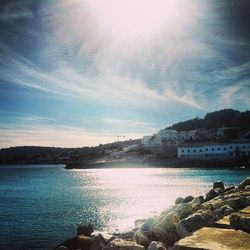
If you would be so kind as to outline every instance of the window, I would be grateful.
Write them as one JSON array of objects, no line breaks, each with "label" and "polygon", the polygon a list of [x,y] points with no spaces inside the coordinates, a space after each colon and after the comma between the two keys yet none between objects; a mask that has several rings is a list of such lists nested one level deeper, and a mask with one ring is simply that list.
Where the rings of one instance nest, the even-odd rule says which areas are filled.
[{"label": "window", "polygon": [[195,148],[193,151],[194,152],[196,152]]},{"label": "window", "polygon": [[206,148],[206,151],[208,151],[208,148]]},{"label": "window", "polygon": [[230,150],[231,149],[234,147],[230,146]]},{"label": "window", "polygon": [[199,152],[202,152],[202,149],[200,149]]},{"label": "window", "polygon": [[245,145],[243,145],[242,148],[245,149]]},{"label": "window", "polygon": [[182,153],[184,153],[184,150],[182,150]]},{"label": "window", "polygon": [[187,152],[190,153],[190,150],[188,148]]},{"label": "window", "polygon": [[220,148],[217,148],[218,151],[220,151]]},{"label": "window", "polygon": [[211,151],[214,151],[214,148],[211,148]]},{"label": "window", "polygon": [[224,151],[226,151],[226,148],[224,146]]}]

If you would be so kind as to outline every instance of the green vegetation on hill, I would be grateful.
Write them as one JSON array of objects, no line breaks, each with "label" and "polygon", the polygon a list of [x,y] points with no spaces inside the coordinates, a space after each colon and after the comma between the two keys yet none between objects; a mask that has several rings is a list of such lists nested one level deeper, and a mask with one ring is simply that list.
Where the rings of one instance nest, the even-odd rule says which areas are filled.
[{"label": "green vegetation on hill", "polygon": [[167,128],[168,129],[174,129],[178,131],[184,131],[198,129],[215,130],[222,127],[238,127],[242,130],[246,130],[250,128],[250,111],[241,112],[236,110],[230,109],[226,109],[222,110],[209,113],[202,119],[203,118],[196,118],[181,122],[175,124]]}]

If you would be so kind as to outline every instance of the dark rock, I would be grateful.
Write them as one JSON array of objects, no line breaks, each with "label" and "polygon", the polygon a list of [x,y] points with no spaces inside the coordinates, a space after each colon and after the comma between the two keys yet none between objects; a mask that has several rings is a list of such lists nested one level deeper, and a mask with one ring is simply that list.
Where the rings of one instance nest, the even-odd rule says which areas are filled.
[{"label": "dark rock", "polygon": [[70,250],[82,249],[87,250],[101,250],[102,248],[102,247],[99,241],[93,238],[87,236],[81,235],[67,240],[65,241],[57,247],[57,249],[62,246],[63,246]]},{"label": "dark rock", "polygon": [[182,238],[187,236],[191,233],[203,227],[212,225],[215,222],[216,218],[214,214],[210,211],[201,211],[193,214],[178,223],[176,228],[177,232],[181,239]]},{"label": "dark rock", "polygon": [[80,224],[79,226],[78,224],[77,231],[77,235],[83,235],[87,236],[91,235],[92,232],[93,234],[93,227],[89,224]]},{"label": "dark rock", "polygon": [[239,214],[235,213],[230,216],[230,224],[231,228],[238,230],[240,230],[244,231],[248,233],[250,233],[250,218],[249,214],[248,216],[243,214]]},{"label": "dark rock", "polygon": [[161,242],[157,241],[152,241],[148,247],[147,250],[166,250],[166,249],[165,245]]},{"label": "dark rock", "polygon": [[181,201],[185,200],[181,197],[179,197],[175,200],[175,204],[179,204],[183,202]]},{"label": "dark rock", "polygon": [[231,190],[235,189],[235,186],[230,186],[226,188],[225,188],[224,192],[233,191]]},{"label": "dark rock", "polygon": [[248,185],[250,185],[250,177],[248,177],[240,183],[238,187],[238,189],[243,189]]},{"label": "dark rock", "polygon": [[220,181],[216,182],[214,182],[213,187],[213,189],[219,188],[223,190],[224,192],[225,188],[224,183]]},{"label": "dark rock", "polygon": [[207,193],[206,193],[205,197],[205,201],[208,201],[218,196],[218,193],[213,189],[212,189]]},{"label": "dark rock", "polygon": [[56,250],[70,250],[66,247],[64,246],[60,246],[55,249]]},{"label": "dark rock", "polygon": [[190,195],[186,197],[182,200],[181,204],[182,203],[186,203],[191,202],[194,198],[194,197]]}]

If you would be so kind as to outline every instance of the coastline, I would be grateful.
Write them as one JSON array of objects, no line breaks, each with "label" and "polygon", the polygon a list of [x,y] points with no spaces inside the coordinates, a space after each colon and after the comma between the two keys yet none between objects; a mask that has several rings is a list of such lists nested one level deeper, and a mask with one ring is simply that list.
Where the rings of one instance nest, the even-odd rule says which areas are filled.
[{"label": "coastline", "polygon": [[189,196],[176,198],[175,204],[165,210],[158,216],[151,218],[136,220],[134,229],[128,232],[117,234],[111,234],[107,232],[99,232],[95,231],[90,224],[82,224],[77,227],[77,236],[67,240],[55,247],[56,250],[73,250],[77,249],[92,250],[141,250],[145,249],[150,250],[193,250],[202,250],[206,249],[213,250],[223,249],[228,250],[238,249],[245,250],[249,249],[250,239],[250,177],[248,177],[237,186],[225,186],[223,182],[215,182],[212,187],[205,195],[201,195],[197,197]]},{"label": "coastline", "polygon": [[65,169],[74,169],[109,168],[147,168],[151,167],[156,168],[166,168],[170,167],[179,168],[250,168],[250,159],[246,158],[233,159],[229,158],[215,159],[194,159],[172,158],[162,158],[154,156],[146,157],[145,156],[141,157],[135,156],[137,157],[129,157],[117,159],[112,159],[108,158],[104,159],[95,159],[83,161],[67,162],[65,164]]}]

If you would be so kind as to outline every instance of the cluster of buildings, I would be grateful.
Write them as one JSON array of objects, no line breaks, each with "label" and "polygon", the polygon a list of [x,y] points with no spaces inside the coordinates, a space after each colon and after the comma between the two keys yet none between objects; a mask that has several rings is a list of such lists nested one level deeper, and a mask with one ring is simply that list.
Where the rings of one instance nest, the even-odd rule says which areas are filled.
[{"label": "cluster of buildings", "polygon": [[196,140],[196,136],[197,130],[185,131],[180,131],[169,129],[165,129],[158,132],[158,133],[151,136],[144,136],[142,140],[142,144],[145,145],[161,145],[176,144],[178,145],[184,143],[185,141],[189,141]]},{"label": "cluster of buildings", "polygon": [[[212,143],[208,142],[200,143],[197,142],[197,130],[184,131],[180,131],[169,129],[164,129],[155,134],[151,136],[144,136],[142,140],[142,144],[146,147],[152,149],[152,152],[156,148],[166,148],[171,146],[176,148],[175,154],[180,158],[217,158],[226,157],[226,158],[250,156],[250,140],[236,140],[229,143]],[[220,138],[225,135],[228,131],[232,131],[237,132],[239,128],[232,128],[224,127],[218,129],[216,135]]]}]

